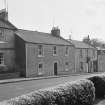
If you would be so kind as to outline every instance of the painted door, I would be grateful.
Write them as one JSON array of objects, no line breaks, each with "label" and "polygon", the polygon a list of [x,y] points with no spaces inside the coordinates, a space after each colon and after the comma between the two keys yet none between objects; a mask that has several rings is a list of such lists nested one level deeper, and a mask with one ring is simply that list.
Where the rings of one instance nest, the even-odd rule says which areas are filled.
[{"label": "painted door", "polygon": [[54,65],[54,75],[57,75],[57,70],[58,66],[57,68],[57,62],[55,62]]}]

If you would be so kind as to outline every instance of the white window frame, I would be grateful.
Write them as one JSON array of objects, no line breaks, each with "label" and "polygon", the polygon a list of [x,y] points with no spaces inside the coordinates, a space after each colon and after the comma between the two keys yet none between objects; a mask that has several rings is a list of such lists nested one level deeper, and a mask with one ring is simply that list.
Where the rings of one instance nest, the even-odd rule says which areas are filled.
[{"label": "white window frame", "polygon": [[86,57],[90,56],[89,55],[89,51],[90,50],[86,49]]},{"label": "white window frame", "polygon": [[[53,56],[56,56],[57,54],[57,46],[53,46]],[[56,51],[55,49],[56,47]],[[55,52],[56,52],[56,53],[55,54]]]},{"label": "white window frame", "polygon": [[[43,75],[44,71],[43,72],[44,68],[43,70],[44,65],[45,64],[41,62],[39,63],[38,64],[38,75]],[[39,68],[39,65],[42,65],[42,68]]]},{"label": "white window frame", "polygon": [[83,70],[84,69],[83,64],[83,62],[80,62],[80,69]]},{"label": "white window frame", "polygon": [[[44,45],[38,45],[38,57],[43,57],[44,55],[44,51],[43,46]],[[41,46],[41,50],[40,47],[40,46]],[[40,53],[41,51],[41,55]]]},{"label": "white window frame", "polygon": [[66,45],[65,56],[68,56],[69,54],[69,47],[67,46]]},{"label": "white window frame", "polygon": [[[65,63],[65,71],[69,71],[69,63],[67,60]],[[68,65],[66,64],[67,62],[68,64]]]},{"label": "white window frame", "polygon": [[4,33],[3,30],[0,29],[0,38],[3,37],[4,37]]},{"label": "white window frame", "polygon": [[[4,53],[0,52],[0,63],[1,61],[0,65],[4,65]],[[1,55],[2,53],[2,57]]]},{"label": "white window frame", "polygon": [[92,50],[93,57],[95,57],[96,53],[95,50]]},{"label": "white window frame", "polygon": [[84,50],[80,49],[80,58],[83,58],[83,51]]}]

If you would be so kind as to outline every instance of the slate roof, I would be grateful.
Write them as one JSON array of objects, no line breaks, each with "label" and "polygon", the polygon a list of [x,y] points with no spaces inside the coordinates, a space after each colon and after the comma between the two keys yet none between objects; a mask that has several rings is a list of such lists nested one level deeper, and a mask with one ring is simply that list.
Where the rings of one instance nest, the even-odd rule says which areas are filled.
[{"label": "slate roof", "polygon": [[48,33],[46,33],[35,31],[23,30],[19,29],[16,33],[19,37],[23,39],[24,41],[34,43],[50,44],[59,45],[72,45],[68,40],[64,39],[61,37],[56,37]]},{"label": "slate roof", "polygon": [[11,22],[7,20],[8,21],[1,19],[0,20],[1,22],[5,23],[2,27],[0,24],[0,27],[4,28],[17,30],[16,26],[14,26]]},{"label": "slate roof", "polygon": [[89,48],[96,49],[90,45],[85,43],[81,41],[73,40],[71,40],[71,43],[77,48]]}]

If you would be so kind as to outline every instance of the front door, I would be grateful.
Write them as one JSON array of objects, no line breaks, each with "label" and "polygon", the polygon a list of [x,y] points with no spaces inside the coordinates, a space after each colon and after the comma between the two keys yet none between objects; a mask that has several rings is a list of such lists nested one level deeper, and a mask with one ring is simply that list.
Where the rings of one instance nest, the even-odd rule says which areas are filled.
[{"label": "front door", "polygon": [[54,65],[54,75],[57,75],[57,62],[55,62]]},{"label": "front door", "polygon": [[94,72],[98,72],[97,63],[97,61],[93,61],[93,70]]}]

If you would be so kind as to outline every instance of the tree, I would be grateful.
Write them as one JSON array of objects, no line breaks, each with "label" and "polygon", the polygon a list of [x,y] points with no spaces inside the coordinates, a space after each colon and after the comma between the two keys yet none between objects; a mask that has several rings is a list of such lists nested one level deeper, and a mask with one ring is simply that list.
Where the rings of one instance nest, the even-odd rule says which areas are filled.
[{"label": "tree", "polygon": [[91,45],[95,46],[96,47],[102,47],[103,44],[105,44],[98,39],[96,37],[95,39],[91,39]]},{"label": "tree", "polygon": [[95,47],[100,47],[105,48],[105,42],[104,42],[101,40],[100,40],[97,38],[90,39],[89,34],[88,36],[83,38],[83,42],[84,42],[91,45]]}]

